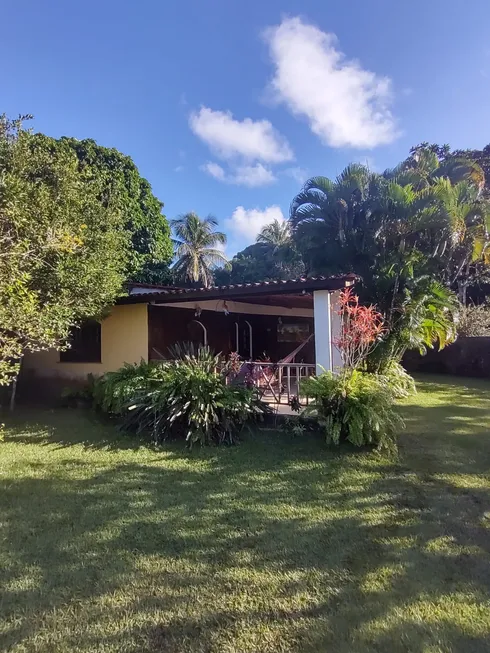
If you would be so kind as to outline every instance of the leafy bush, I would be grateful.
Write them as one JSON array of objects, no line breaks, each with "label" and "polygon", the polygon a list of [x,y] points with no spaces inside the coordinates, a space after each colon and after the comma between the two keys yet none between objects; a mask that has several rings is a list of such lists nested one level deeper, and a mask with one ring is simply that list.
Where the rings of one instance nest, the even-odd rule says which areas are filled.
[{"label": "leafy bush", "polygon": [[119,416],[124,413],[128,405],[137,393],[145,390],[152,382],[162,378],[162,367],[159,363],[142,361],[138,364],[126,364],[115,372],[109,372],[96,379],[93,389],[93,397],[94,407],[113,416]]},{"label": "leafy bush", "polygon": [[297,415],[292,417],[286,417],[281,425],[281,429],[286,432],[294,436],[301,436],[306,432],[306,427],[300,420]]},{"label": "leafy bush", "polygon": [[461,307],[457,328],[458,335],[465,337],[477,337],[490,336],[490,306],[486,304],[477,305],[472,304]]},{"label": "leafy bush", "polygon": [[168,348],[169,358],[171,362],[179,361],[186,362],[189,366],[199,367],[202,371],[206,371],[211,374],[222,367],[223,360],[220,354],[214,354],[208,345],[196,345],[192,342],[179,342]]},{"label": "leafy bush", "polygon": [[310,377],[303,382],[302,388],[314,403],[306,408],[305,413],[315,416],[326,432],[327,441],[336,444],[342,440],[346,440],[357,446],[368,445],[375,445],[379,448],[395,448],[397,431],[403,427],[403,421],[396,411],[394,405],[395,394],[382,377],[353,370],[337,376],[329,372],[316,377]]},{"label": "leafy bush", "polygon": [[379,375],[381,381],[385,383],[396,399],[406,398],[407,397],[416,394],[416,388],[414,379],[403,367],[400,363],[393,360],[386,364],[383,374]]},{"label": "leafy bush", "polygon": [[207,347],[201,347],[193,353],[187,347],[181,347],[178,360],[154,364],[125,365],[120,371],[107,374],[98,381],[95,394],[97,406],[106,412],[121,417],[123,427],[131,430],[150,432],[157,443],[171,437],[183,437],[189,444],[232,443],[247,422],[262,417],[269,409],[259,398],[256,390],[227,384],[221,370],[223,366],[220,356],[214,356]]}]

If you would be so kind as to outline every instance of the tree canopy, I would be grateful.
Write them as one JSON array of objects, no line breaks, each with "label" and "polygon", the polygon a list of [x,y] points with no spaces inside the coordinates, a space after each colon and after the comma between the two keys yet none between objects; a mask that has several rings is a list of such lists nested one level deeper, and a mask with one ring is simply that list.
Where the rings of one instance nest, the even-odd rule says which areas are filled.
[{"label": "tree canopy", "polygon": [[262,228],[257,237],[257,242],[236,254],[226,267],[216,272],[216,282],[223,285],[230,283],[247,283],[280,279],[285,280],[299,277],[305,274],[305,268],[301,256],[297,250],[291,237],[290,226],[288,222],[280,222],[276,220]]},{"label": "tree canopy", "polygon": [[107,208],[110,202],[112,210],[121,212],[121,222],[130,239],[131,247],[128,258],[126,275],[129,280],[150,283],[167,283],[170,279],[169,266],[172,260],[173,250],[168,221],[162,212],[163,204],[152,192],[149,182],[141,176],[132,159],[113,148],[106,148],[89,139],[81,140],[63,137],[60,142],[72,149],[78,158],[80,173],[85,181],[98,183],[98,200]]},{"label": "tree canopy", "polygon": [[433,153],[426,151],[380,176],[361,165],[351,165],[334,181],[321,176],[310,179],[292,202],[290,218],[294,241],[302,255],[309,273],[333,274],[355,272],[362,277],[360,291],[364,301],[377,305],[385,317],[387,328],[386,349],[397,357],[408,347],[427,347],[437,340],[443,345],[454,336],[454,327],[450,312],[456,310],[457,302],[450,288],[458,289],[464,281],[467,266],[476,261],[486,261],[489,246],[488,233],[490,210],[482,192],[484,179],[482,170],[477,164],[459,159],[442,165]]},{"label": "tree canopy", "polygon": [[[60,347],[65,343],[71,327],[88,317],[100,317],[121,293],[128,274],[138,269],[158,251],[158,257],[169,248],[164,241],[158,246],[154,244],[150,217],[143,217],[142,211],[147,201],[160,216],[160,205],[151,194],[149,186],[135,175],[130,160],[110,150],[111,159],[106,157],[107,152],[90,141],[58,140],[24,129],[21,119],[12,121],[3,115],[0,119],[0,383],[5,383],[15,374],[24,351]],[[123,210],[129,192],[123,182],[125,173],[139,189],[140,207]]]}]

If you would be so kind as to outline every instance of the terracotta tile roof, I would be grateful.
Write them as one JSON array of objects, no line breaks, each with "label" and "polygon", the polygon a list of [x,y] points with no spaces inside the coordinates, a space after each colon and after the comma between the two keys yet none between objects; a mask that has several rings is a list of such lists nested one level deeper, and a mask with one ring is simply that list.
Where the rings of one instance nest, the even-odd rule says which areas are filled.
[{"label": "terracotta tile roof", "polygon": [[250,283],[234,284],[223,286],[213,286],[208,288],[156,287],[154,289],[120,298],[118,304],[126,304],[151,302],[168,303],[178,301],[190,301],[194,299],[202,299],[250,297],[268,294],[300,294],[316,290],[336,290],[353,285],[359,278],[353,274],[327,277],[325,276],[309,277],[287,280],[275,280]]}]

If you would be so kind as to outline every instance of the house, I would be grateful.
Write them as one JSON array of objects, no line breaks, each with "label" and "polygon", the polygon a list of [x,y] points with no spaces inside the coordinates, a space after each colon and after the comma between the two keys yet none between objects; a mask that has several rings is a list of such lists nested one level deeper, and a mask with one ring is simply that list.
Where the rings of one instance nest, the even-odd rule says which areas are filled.
[{"label": "house", "polygon": [[340,319],[336,311],[337,295],[342,289],[353,285],[357,279],[354,275],[332,277],[303,278],[295,280],[252,283],[206,288],[184,288],[130,284],[128,295],[120,298],[107,317],[101,322],[89,321],[73,332],[71,348],[63,352],[52,350],[26,354],[23,364],[23,377],[37,383],[41,380],[82,381],[90,374],[98,375],[120,368],[123,364],[168,358],[168,347],[183,341],[209,345],[214,351],[226,354],[236,350],[245,361],[266,360],[276,363],[298,350],[297,361],[314,369],[333,369],[341,364],[339,353],[332,344],[340,329]]}]

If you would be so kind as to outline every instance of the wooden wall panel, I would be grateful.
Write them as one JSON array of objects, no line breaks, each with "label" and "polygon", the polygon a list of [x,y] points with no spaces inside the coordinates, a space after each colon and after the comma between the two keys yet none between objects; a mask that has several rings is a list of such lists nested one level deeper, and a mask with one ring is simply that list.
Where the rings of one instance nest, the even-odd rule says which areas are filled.
[{"label": "wooden wall panel", "polygon": [[[297,343],[287,342],[278,342],[277,329],[279,317],[267,315],[225,314],[221,311],[202,311],[198,318],[193,311],[189,309],[149,305],[149,359],[159,359],[158,351],[164,356],[168,356],[168,348],[176,343],[194,340],[197,343],[201,334],[199,328],[191,324],[197,320],[207,328],[208,343],[212,350],[226,354],[236,350],[236,322],[239,327],[239,353],[248,359],[248,321],[252,327],[253,358],[257,359],[267,355],[274,362],[281,359],[297,347]],[[299,355],[298,360],[314,364],[314,343],[310,342]],[[302,317],[283,317],[284,323],[306,323],[310,325],[310,334],[313,330],[313,319]]]}]

